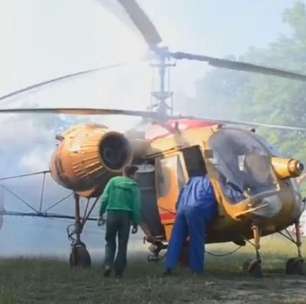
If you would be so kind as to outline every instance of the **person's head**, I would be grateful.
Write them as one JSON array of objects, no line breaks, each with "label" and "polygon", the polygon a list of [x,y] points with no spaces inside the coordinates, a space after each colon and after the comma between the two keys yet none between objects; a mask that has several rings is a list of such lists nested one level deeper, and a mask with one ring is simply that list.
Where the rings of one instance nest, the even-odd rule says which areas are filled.
[{"label": "person's head", "polygon": [[123,168],[123,176],[125,176],[131,178],[135,178],[137,170],[138,170],[138,167],[134,165],[128,165]]}]

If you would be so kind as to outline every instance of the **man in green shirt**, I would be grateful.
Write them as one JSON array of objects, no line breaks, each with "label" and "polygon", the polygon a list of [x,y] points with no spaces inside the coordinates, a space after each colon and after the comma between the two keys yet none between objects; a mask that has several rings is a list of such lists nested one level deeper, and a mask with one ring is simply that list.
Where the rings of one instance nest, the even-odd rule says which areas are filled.
[{"label": "man in green shirt", "polygon": [[[137,168],[136,166],[126,166],[123,170],[123,176],[114,177],[110,179],[105,188],[101,197],[101,203],[99,215],[98,225],[103,225],[105,221],[103,216],[106,211],[107,213],[105,241],[106,239],[104,270],[104,276],[109,276],[113,268],[117,277],[121,277],[126,266],[127,260],[127,247],[129,236],[130,227],[132,222],[132,233],[137,233],[138,225],[140,222],[140,192],[139,187],[134,179],[136,174]],[[118,237],[118,248],[116,257],[115,259],[116,247],[117,247],[116,240],[117,235]]]}]

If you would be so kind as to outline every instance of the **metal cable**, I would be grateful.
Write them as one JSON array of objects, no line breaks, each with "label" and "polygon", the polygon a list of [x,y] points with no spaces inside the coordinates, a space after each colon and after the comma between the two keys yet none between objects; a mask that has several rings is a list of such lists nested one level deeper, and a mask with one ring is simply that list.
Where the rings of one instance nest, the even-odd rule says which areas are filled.
[{"label": "metal cable", "polygon": [[20,178],[24,177],[37,175],[42,174],[50,173],[52,171],[48,170],[44,170],[46,171],[40,171],[27,174],[18,175],[14,176],[5,177],[1,177],[0,180],[1,181],[12,179]]},{"label": "metal cable", "polygon": [[12,195],[16,198],[22,202],[27,206],[33,211],[37,213],[38,213],[40,212],[36,209],[30,204],[17,194],[6,186],[2,185],[1,186],[1,187]]},{"label": "metal cable", "polygon": [[60,203],[71,197],[73,194],[73,192],[71,192],[71,193],[59,200],[52,205],[46,209],[45,210],[44,212],[46,212],[58,205]]},{"label": "metal cable", "polygon": [[[232,251],[227,253],[221,254],[217,254],[210,252],[206,250],[205,252],[210,255],[217,257],[219,257],[228,256],[233,254],[239,250],[240,250],[242,246],[240,246],[236,248]],[[163,207],[159,206],[159,208],[170,213],[175,214],[177,214],[171,210],[168,209]]]},{"label": "metal cable", "polygon": [[222,254],[217,254],[210,252],[206,250],[205,252],[210,255],[213,256],[218,257],[222,257],[231,255],[235,253],[243,247],[241,246],[238,247],[233,250],[233,251]]}]

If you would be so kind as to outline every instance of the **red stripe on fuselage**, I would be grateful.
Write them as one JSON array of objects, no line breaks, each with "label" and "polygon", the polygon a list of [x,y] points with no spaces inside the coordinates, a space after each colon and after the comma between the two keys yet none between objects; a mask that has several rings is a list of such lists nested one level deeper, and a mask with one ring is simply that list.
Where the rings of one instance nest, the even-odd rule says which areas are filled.
[{"label": "red stripe on fuselage", "polygon": [[176,215],[175,213],[162,213],[161,212],[160,217],[162,223],[166,221],[175,221]]},{"label": "red stripe on fuselage", "polygon": [[148,128],[146,132],[145,137],[147,140],[151,141],[173,135],[177,132],[177,128],[180,131],[184,131],[189,129],[193,129],[206,127],[210,127],[214,125],[216,125],[216,123],[208,122],[200,120],[179,119],[177,120],[170,120],[166,122],[163,124],[153,124]]}]

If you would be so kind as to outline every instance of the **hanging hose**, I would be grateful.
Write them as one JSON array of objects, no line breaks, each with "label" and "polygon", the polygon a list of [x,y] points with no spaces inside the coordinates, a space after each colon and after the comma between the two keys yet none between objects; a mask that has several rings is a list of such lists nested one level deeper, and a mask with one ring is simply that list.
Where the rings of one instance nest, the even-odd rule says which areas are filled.
[{"label": "hanging hose", "polygon": [[205,252],[210,255],[213,256],[218,257],[222,257],[231,255],[235,253],[243,247],[241,246],[239,246],[232,251],[222,254],[217,254],[210,252],[206,250]]},{"label": "hanging hose", "polygon": [[[212,256],[218,257],[222,257],[231,255],[235,253],[240,250],[242,246],[239,246],[232,251],[222,254],[217,254],[210,252],[206,250],[204,251],[208,254]],[[159,208],[170,213],[175,214],[176,214],[176,213],[169,209],[159,206]],[[165,253],[161,258],[162,260],[165,256]]]}]

